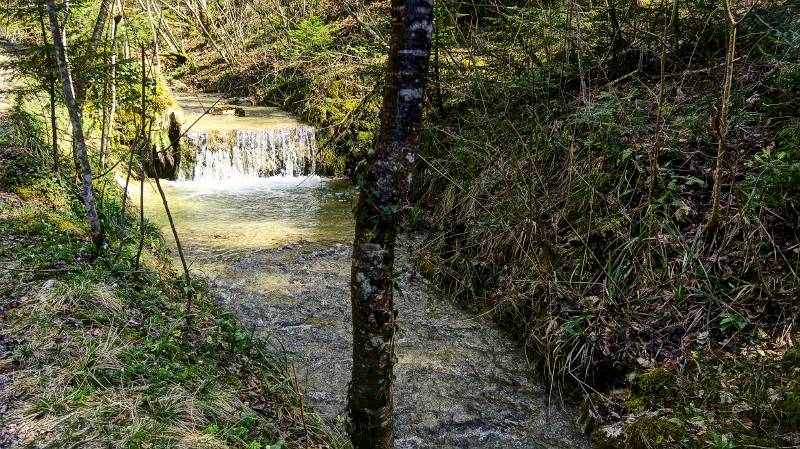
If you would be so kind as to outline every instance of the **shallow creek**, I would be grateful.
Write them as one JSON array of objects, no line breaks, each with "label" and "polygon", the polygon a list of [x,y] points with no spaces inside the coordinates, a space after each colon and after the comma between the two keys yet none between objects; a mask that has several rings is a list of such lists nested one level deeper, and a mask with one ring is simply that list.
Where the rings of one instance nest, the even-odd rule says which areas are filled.
[{"label": "shallow creek", "polygon": [[[347,181],[312,178],[283,178],[277,177],[239,182],[165,182],[165,189],[193,270],[208,276],[218,302],[239,315],[262,334],[278,340],[287,350],[298,369],[309,403],[332,421],[343,413],[351,360],[351,334],[349,292],[349,262],[353,223],[351,216],[353,189]],[[562,409],[559,397],[534,378],[524,355],[509,337],[483,317],[477,317],[454,306],[426,282],[401,255],[397,273],[403,294],[396,297],[400,328],[397,339],[396,398],[397,448],[582,448],[591,446],[576,429],[574,416]],[[162,225],[167,225],[156,194],[149,192],[147,214]],[[406,243],[400,254],[408,254],[411,248]]]},{"label": "shallow creek", "polygon": [[[314,172],[315,130],[278,109],[252,106],[235,107],[237,115],[203,115],[219,98],[208,94],[185,94],[179,97],[189,123],[194,123],[185,140],[191,156],[178,181],[163,183],[191,268],[209,278],[216,301],[237,314],[260,334],[282,344],[297,367],[310,405],[333,422],[343,414],[351,365],[350,258],[354,225],[352,217],[353,188],[348,181],[301,176]],[[398,449],[429,448],[590,448],[586,439],[577,431],[574,416],[562,408],[560,398],[533,377],[524,354],[509,337],[486,319],[460,310],[429,285],[406,260],[412,249],[406,242],[398,253],[397,276],[402,295],[395,294],[399,318],[395,392]],[[148,191],[146,213],[170,234],[159,197],[152,190]]]}]

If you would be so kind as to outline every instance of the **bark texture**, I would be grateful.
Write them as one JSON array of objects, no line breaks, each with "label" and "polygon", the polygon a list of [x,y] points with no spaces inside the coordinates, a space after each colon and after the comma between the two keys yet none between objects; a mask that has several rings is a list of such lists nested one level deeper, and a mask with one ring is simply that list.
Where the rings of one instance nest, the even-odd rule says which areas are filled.
[{"label": "bark texture", "polygon": [[89,71],[97,56],[97,49],[100,43],[108,15],[111,2],[110,0],[102,0],[100,6],[97,19],[96,19],[91,38],[89,42],[85,53],[78,61],[79,70],[78,71],[80,76],[76,78],[74,87],[76,102],[80,109],[80,113],[83,114],[83,105],[87,96],[88,78],[85,73]]},{"label": "bark texture", "polygon": [[58,22],[55,0],[47,0],[49,20],[54,43],[57,64],[64,91],[65,101],[71,121],[74,156],[79,165],[82,190],[82,200],[87,211],[87,215],[91,230],[93,243],[98,250],[102,248],[104,241],[103,229],[97,211],[92,184],[92,171],[84,135],[81,111],[76,101],[74,87],[64,44]]},{"label": "bark texture", "polygon": [[399,218],[405,206],[420,139],[424,91],[428,69],[432,34],[433,0],[392,0],[392,27],[388,68],[385,83],[379,136],[364,177],[359,180],[359,197],[355,213],[356,225],[351,274],[351,292],[353,323],[353,360],[352,377],[348,393],[348,430],[355,448],[394,448],[393,396],[392,392],[394,356],[395,311],[393,304],[395,242],[400,223]]}]

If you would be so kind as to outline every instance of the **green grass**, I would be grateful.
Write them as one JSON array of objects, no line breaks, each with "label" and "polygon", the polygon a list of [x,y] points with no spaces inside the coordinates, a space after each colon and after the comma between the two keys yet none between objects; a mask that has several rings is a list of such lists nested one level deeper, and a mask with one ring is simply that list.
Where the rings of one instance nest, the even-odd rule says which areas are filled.
[{"label": "green grass", "polygon": [[[602,447],[675,448],[760,446],[769,447],[797,444],[798,362],[789,355],[799,339],[794,318],[800,311],[800,257],[796,251],[800,205],[798,191],[798,41],[797,7],[790,1],[763,2],[741,27],[729,143],[729,171],[725,180],[725,223],[716,235],[702,231],[710,205],[717,137],[710,125],[718,107],[725,30],[717,19],[719,3],[683,4],[682,37],[690,44],[669,55],[662,124],[665,135],[654,189],[650,189],[649,152],[653,149],[659,73],[660,35],[624,31],[638,20],[622,19],[626,47],[618,59],[609,57],[607,4],[596,3],[585,11],[583,55],[592,101],[580,102],[577,53],[556,42],[575,34],[571,16],[557,4],[483,11],[443,1],[437,8],[436,46],[440,51],[429,80],[423,146],[411,226],[428,237],[417,258],[421,270],[464,305],[489,314],[538,356],[543,375],[586,398],[595,438]],[[285,40],[266,37],[222,76],[211,63],[183,80],[201,87],[214,86],[289,109],[318,127],[327,169],[355,174],[378,123],[378,94],[359,107],[380,79],[385,49],[343,9],[327,6],[317,9],[340,51],[321,51],[306,58],[275,58],[266,68],[260,54],[286,53]],[[385,2],[372,2],[357,13],[379,32],[387,32]],[[645,15],[660,16],[654,2],[633,2]]]},{"label": "green grass", "polygon": [[[343,438],[308,409],[301,419],[301,396],[290,373],[290,364],[283,352],[258,337],[212,303],[199,278],[192,331],[187,336],[183,327],[183,282],[171,266],[168,251],[154,227],[148,224],[143,266],[137,273],[131,269],[139,231],[134,210],[128,216],[129,241],[121,262],[115,265],[107,252],[93,259],[83,212],[74,191],[41,167],[41,163],[27,154],[23,146],[0,154],[0,266],[0,292],[4,310],[0,330],[6,337],[20,340],[2,366],[8,367],[10,380],[0,399],[11,407],[5,418],[22,442],[44,447],[119,448],[217,448],[348,447]],[[119,216],[119,192],[108,188],[104,206],[110,215]],[[18,143],[5,135],[3,145]]]}]

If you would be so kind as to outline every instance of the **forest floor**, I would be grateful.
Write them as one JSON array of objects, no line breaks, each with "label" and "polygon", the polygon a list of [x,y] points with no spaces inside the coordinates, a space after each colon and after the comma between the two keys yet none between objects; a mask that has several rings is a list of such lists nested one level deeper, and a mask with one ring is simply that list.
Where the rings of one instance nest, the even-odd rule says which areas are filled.
[{"label": "forest floor", "polygon": [[[10,297],[3,297],[0,303],[0,391],[5,392],[10,384],[10,373],[14,371],[14,366],[9,360],[11,355],[18,345],[19,340],[13,332],[6,318],[6,311],[14,306]],[[8,123],[9,110],[11,106],[8,93],[11,87],[11,79],[9,70],[4,67],[8,58],[4,51],[0,48],[0,128]],[[0,397],[0,422],[7,422],[8,416],[16,407],[15,398],[3,393]],[[15,433],[10,426],[3,425],[0,429],[0,448],[12,447],[17,442]],[[0,146],[0,158],[5,157],[5,153],[11,149]],[[4,194],[0,194],[0,208],[8,200]]]},{"label": "forest floor", "polygon": [[[171,258],[156,227],[146,222],[141,266],[133,263],[140,233],[134,209],[128,211],[128,238],[118,264],[107,249],[95,255],[78,192],[31,151],[31,117],[15,109],[8,95],[10,85],[7,72],[1,76],[0,122],[0,422],[0,448],[21,446],[101,448],[116,447],[156,447],[274,449],[285,447],[335,448],[348,446],[341,436],[333,435],[316,415],[302,407],[300,390],[283,352],[252,336],[231,316],[214,307],[201,285],[197,292],[191,332],[184,332],[184,285],[170,263]],[[121,190],[110,184],[101,199],[100,210],[107,218],[120,217]],[[110,249],[118,246],[112,235]]]}]

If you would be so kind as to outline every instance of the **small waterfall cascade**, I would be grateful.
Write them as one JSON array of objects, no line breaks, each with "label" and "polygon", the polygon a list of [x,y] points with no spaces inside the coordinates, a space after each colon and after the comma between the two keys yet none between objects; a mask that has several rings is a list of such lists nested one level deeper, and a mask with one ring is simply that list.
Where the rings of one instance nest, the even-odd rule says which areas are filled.
[{"label": "small waterfall cascade", "polygon": [[190,93],[175,95],[186,115],[186,124],[190,124],[181,145],[184,156],[176,177],[178,181],[213,181],[242,180],[275,176],[297,177],[314,174],[316,169],[316,142],[315,129],[279,108],[253,105],[251,101],[240,102],[234,99],[222,100],[219,94]]},{"label": "small waterfall cascade", "polygon": [[301,176],[315,173],[316,138],[314,128],[306,125],[297,126],[255,129],[225,130],[190,130],[186,135],[185,141],[189,151],[189,159],[178,175],[178,180],[200,180],[204,181],[242,179],[275,176]]}]

